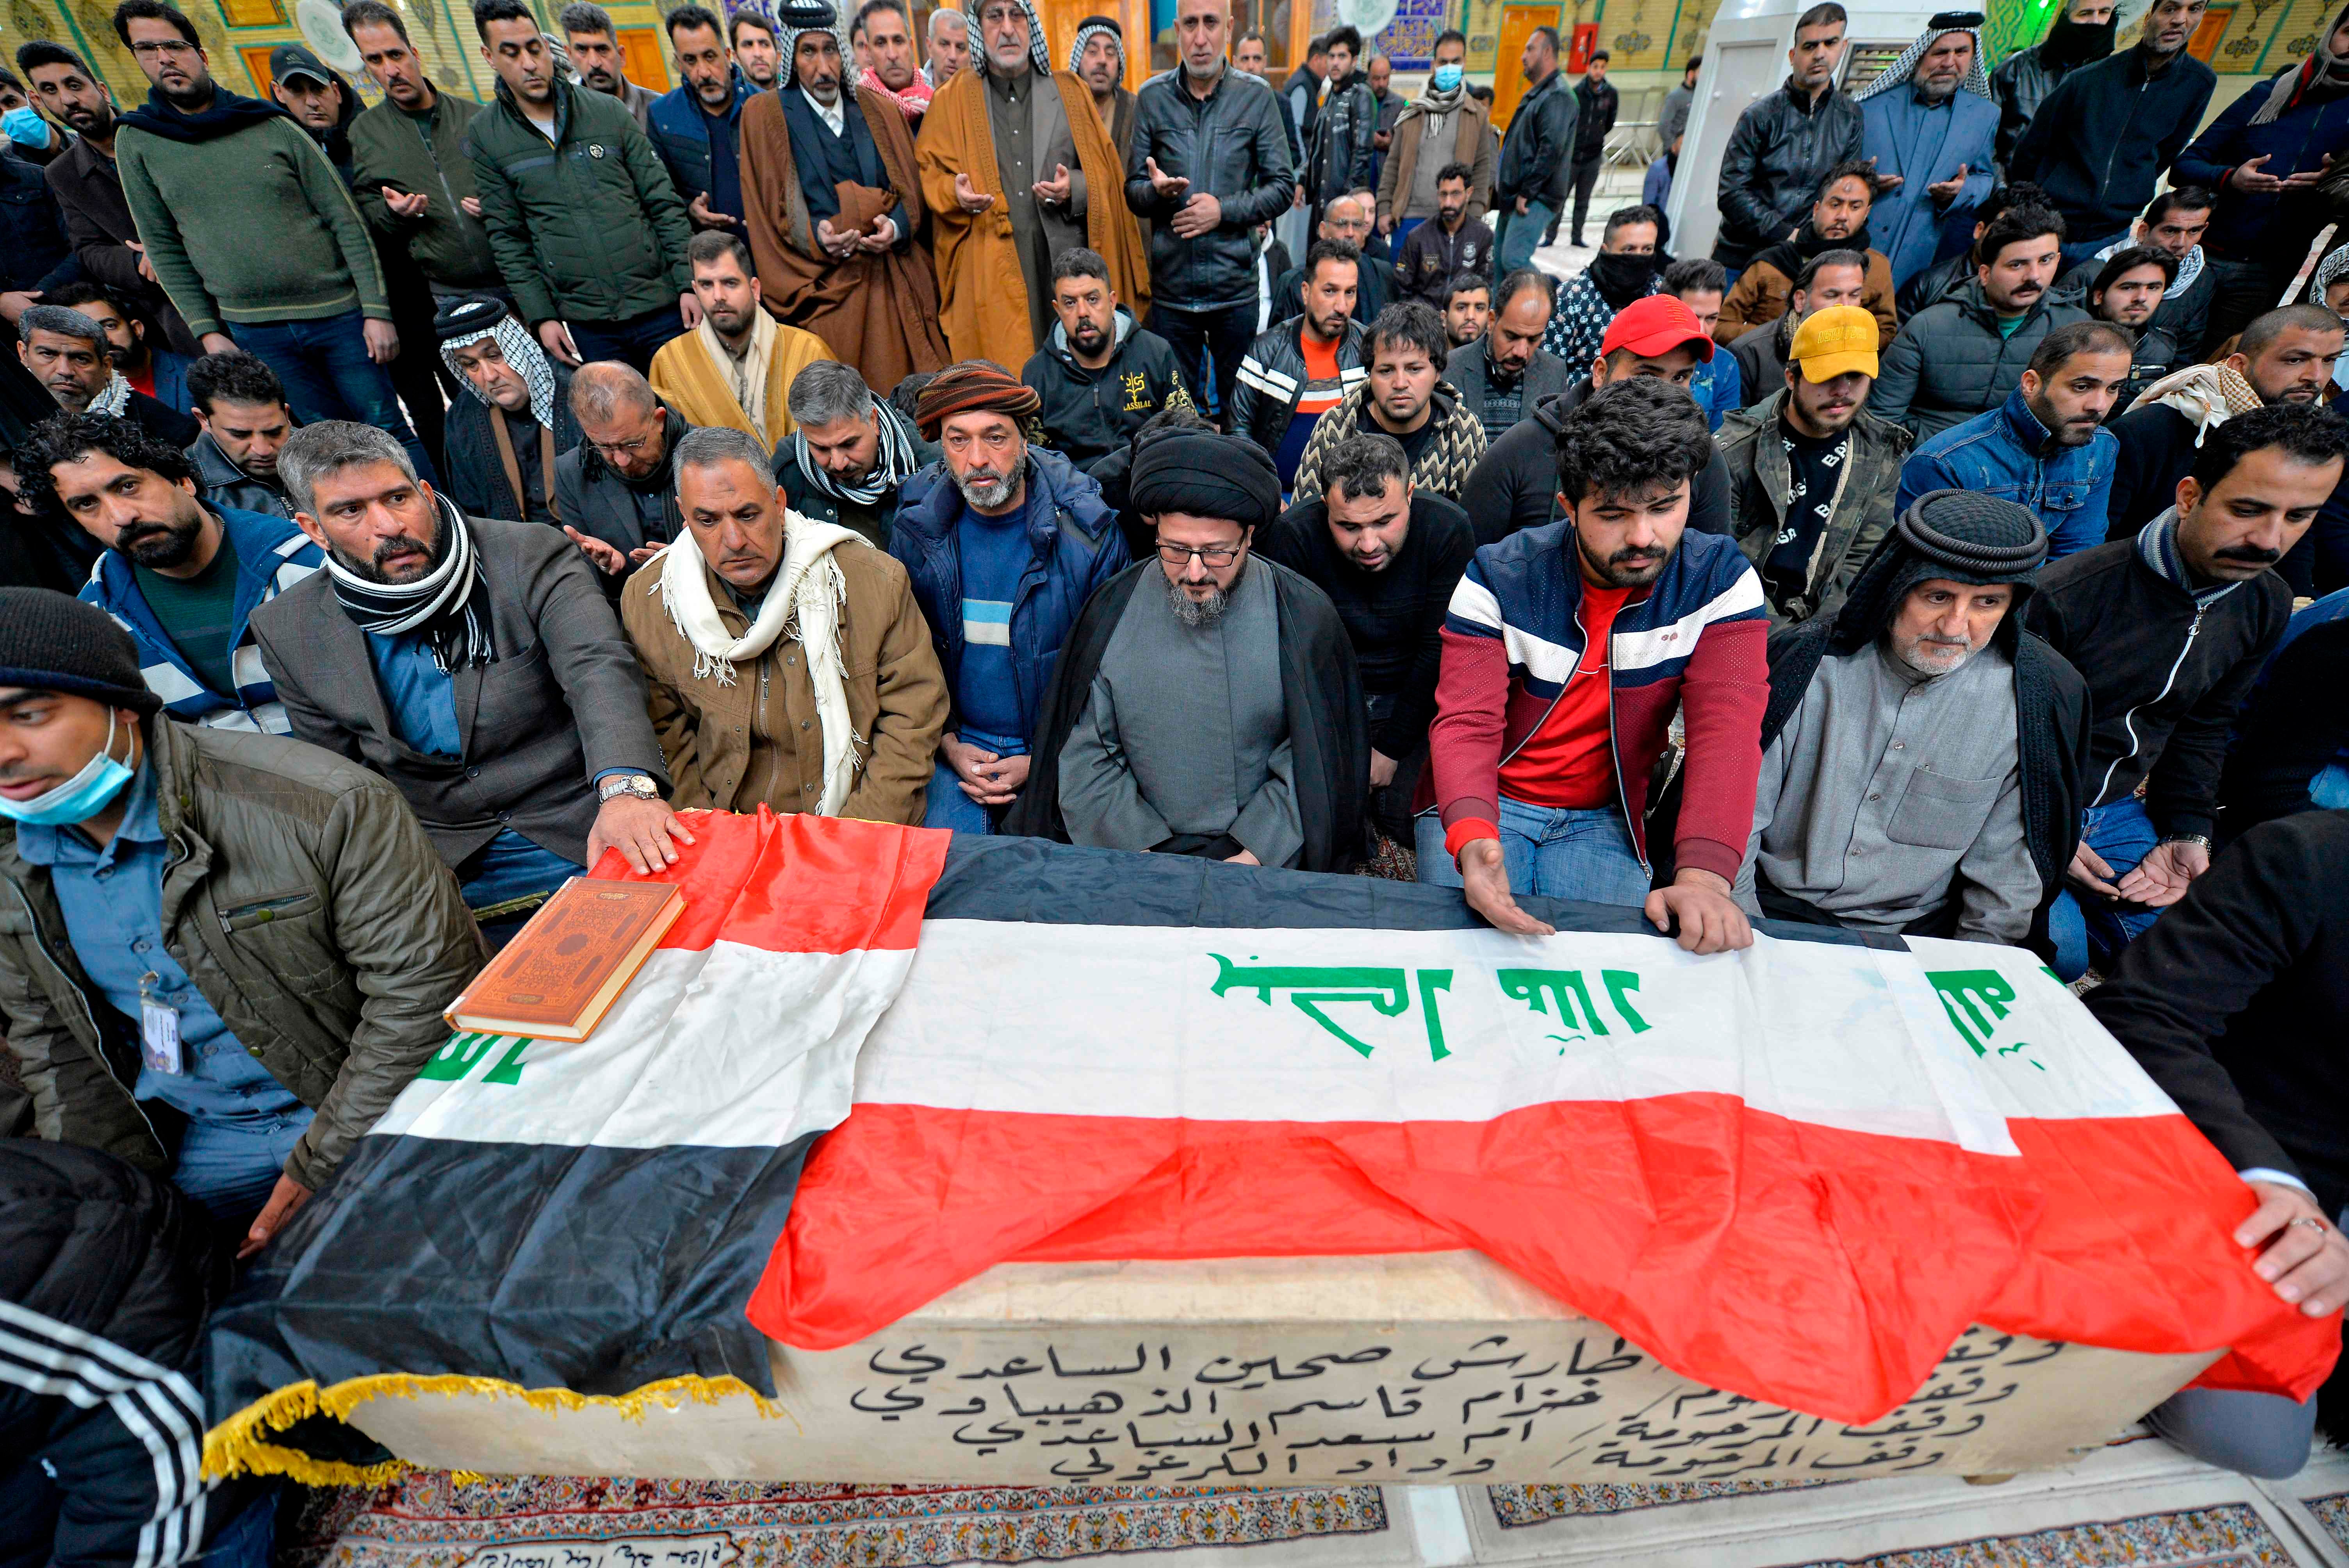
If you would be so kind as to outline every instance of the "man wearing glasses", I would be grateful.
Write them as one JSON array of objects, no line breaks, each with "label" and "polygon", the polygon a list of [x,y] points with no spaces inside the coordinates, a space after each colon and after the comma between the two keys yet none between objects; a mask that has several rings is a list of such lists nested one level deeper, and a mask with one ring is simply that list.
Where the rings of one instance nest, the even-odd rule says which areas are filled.
[{"label": "man wearing glasses", "polygon": [[1255,537],[1279,511],[1279,479],[1263,449],[1243,438],[1178,427],[1145,438],[1134,455],[1128,507],[1154,530],[1158,555],[1116,576],[1092,598],[1062,647],[1027,781],[1004,830],[1101,847],[1330,872],[1347,872],[1363,854],[1361,815],[1370,767],[1365,704],[1347,628],[1326,593],[1294,571],[1252,553]]},{"label": "man wearing glasses", "polygon": [[568,404],[583,437],[578,446],[554,460],[554,506],[565,531],[594,565],[606,594],[616,600],[626,576],[677,537],[680,524],[671,469],[676,444],[694,427],[663,404],[643,376],[619,360],[584,365],[572,377]]},{"label": "man wearing glasses", "polygon": [[300,423],[342,418],[376,426],[396,437],[425,479],[438,477],[398,404],[386,367],[401,352],[383,276],[364,223],[339,175],[307,133],[280,106],[232,94],[213,82],[195,27],[183,13],[160,0],[123,0],[112,16],[115,29],[153,86],[147,102],[124,116],[114,145],[123,192],[154,274],[207,354],[239,349],[260,356],[277,373]]}]

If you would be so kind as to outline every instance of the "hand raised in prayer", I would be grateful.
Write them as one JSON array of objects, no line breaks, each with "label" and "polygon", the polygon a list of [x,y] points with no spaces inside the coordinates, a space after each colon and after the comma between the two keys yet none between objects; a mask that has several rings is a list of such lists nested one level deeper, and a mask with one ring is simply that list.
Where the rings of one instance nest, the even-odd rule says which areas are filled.
[{"label": "hand raised in prayer", "polygon": [[1497,839],[1473,840],[1461,850],[1457,863],[1463,878],[1464,896],[1470,907],[1499,931],[1517,935],[1547,935],[1555,933],[1555,928],[1521,910],[1511,893],[1502,847]]},{"label": "hand raised in prayer", "polygon": [[620,575],[640,562],[634,562],[616,546],[605,541],[584,533],[575,527],[564,525],[564,531],[598,570],[607,575]]},{"label": "hand raised in prayer", "polygon": [[2204,845],[2194,841],[2172,841],[2159,843],[2134,868],[2119,879],[2117,885],[2120,896],[2147,908],[2160,908],[2175,903],[2184,896],[2192,880],[2209,869],[2209,851]]},{"label": "hand raised in prayer", "polygon": [[1211,232],[1221,223],[1221,209],[1219,200],[1212,194],[1203,191],[1192,194],[1170,221],[1169,227],[1178,237],[1194,240]]},{"label": "hand raised in prayer", "polygon": [[1038,181],[1031,185],[1032,194],[1039,202],[1055,206],[1066,206],[1071,199],[1073,183],[1070,172],[1064,164],[1056,166],[1054,178],[1049,181]]},{"label": "hand raised in prayer", "polygon": [[954,191],[957,204],[964,211],[975,214],[984,212],[995,204],[994,195],[979,191],[972,182],[968,172],[958,172],[955,177]]},{"label": "hand raised in prayer", "polygon": [[854,250],[871,253],[885,253],[893,247],[897,238],[897,231],[893,219],[885,215],[875,220],[874,232],[854,238]]},{"label": "hand raised in prayer", "polygon": [[1659,931],[1669,933],[1674,919],[1680,923],[1677,944],[1691,953],[1704,954],[1752,946],[1753,937],[1750,922],[1731,895],[1729,882],[1715,873],[1685,867],[1677,872],[1672,885],[1650,892],[1643,912]]},{"label": "hand raised in prayer", "polygon": [[1153,157],[1145,160],[1145,170],[1155,194],[1162,201],[1175,202],[1182,201],[1187,192],[1190,181],[1187,177],[1166,174],[1160,170]]},{"label": "hand raised in prayer", "polygon": [[381,186],[380,191],[387,209],[396,216],[405,219],[418,219],[426,215],[428,201],[423,192],[400,192],[388,186]]},{"label": "hand raised in prayer", "polygon": [[623,793],[601,803],[587,841],[586,858],[591,870],[605,850],[617,848],[632,870],[639,873],[655,872],[675,863],[678,857],[668,840],[688,844],[697,841],[668,802]]},{"label": "hand raised in prayer", "polygon": [[2302,190],[2314,187],[2328,178],[2335,154],[2324,154],[2318,169],[2299,171],[2285,178],[2283,184],[2287,190]]},{"label": "hand raised in prayer", "polygon": [[2241,193],[2272,193],[2284,189],[2285,180],[2265,172],[2262,166],[2270,161],[2270,155],[2264,154],[2241,163],[2222,178],[2222,184]]},{"label": "hand raised in prayer", "polygon": [[1868,166],[1874,195],[1879,197],[1889,194],[1903,186],[1906,178],[1899,175],[1887,175],[1876,171],[1878,160],[1872,157],[1865,160]]},{"label": "hand raised in prayer", "polygon": [[251,1256],[262,1249],[285,1222],[313,1196],[313,1191],[286,1175],[280,1175],[266,1203],[253,1222],[236,1253],[236,1257],[241,1260]]},{"label": "hand raised in prayer", "polygon": [[2109,899],[2116,899],[2122,896],[2119,888],[2110,880],[2114,874],[2109,864],[2083,839],[2077,845],[2066,872],[2066,878],[2076,886]]},{"label": "hand raised in prayer", "polygon": [[1952,202],[1960,193],[1970,172],[1969,165],[1961,163],[1954,173],[1944,181],[1930,183],[1927,189],[1936,206],[1945,208]]},{"label": "hand raised in prayer", "polygon": [[582,364],[582,357],[564,323],[559,320],[549,320],[539,324],[536,334],[544,348],[562,364],[574,367]]},{"label": "hand raised in prayer", "polygon": [[2248,1183],[2261,1200],[2260,1206],[2232,1233],[2238,1246],[2261,1249],[2252,1269],[2283,1301],[2295,1304],[2306,1316],[2323,1316],[2349,1302],[2349,1243],[2304,1191],[2281,1183],[2254,1181]]},{"label": "hand raised in prayer", "polygon": [[390,321],[369,318],[363,321],[363,338],[368,356],[378,366],[389,365],[400,353],[400,342],[396,329]]}]

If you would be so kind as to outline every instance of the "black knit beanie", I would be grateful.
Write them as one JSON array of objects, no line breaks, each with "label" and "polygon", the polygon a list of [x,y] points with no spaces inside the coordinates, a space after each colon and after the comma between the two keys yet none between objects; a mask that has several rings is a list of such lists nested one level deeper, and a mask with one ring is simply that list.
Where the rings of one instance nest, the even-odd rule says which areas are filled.
[{"label": "black knit beanie", "polygon": [[0,586],[0,686],[47,690],[78,696],[150,715],[161,707],[161,700],[145,685],[136,647],[129,635],[101,609],[49,589]]}]

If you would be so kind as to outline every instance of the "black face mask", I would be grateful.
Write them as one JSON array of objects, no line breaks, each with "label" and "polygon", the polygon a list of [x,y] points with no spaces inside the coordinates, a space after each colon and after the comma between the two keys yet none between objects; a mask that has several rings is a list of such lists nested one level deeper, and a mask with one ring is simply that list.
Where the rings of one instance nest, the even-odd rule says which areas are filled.
[{"label": "black face mask", "polygon": [[1621,253],[1600,252],[1592,261],[1588,268],[1598,290],[1608,304],[1619,311],[1651,293],[1651,284],[1660,269],[1657,256],[1648,254]]},{"label": "black face mask", "polygon": [[2090,63],[2108,57],[2114,50],[2117,22],[2116,17],[2100,24],[2083,24],[2073,21],[2065,15],[2058,15],[2042,48],[2042,57],[2048,64],[2066,67]]}]

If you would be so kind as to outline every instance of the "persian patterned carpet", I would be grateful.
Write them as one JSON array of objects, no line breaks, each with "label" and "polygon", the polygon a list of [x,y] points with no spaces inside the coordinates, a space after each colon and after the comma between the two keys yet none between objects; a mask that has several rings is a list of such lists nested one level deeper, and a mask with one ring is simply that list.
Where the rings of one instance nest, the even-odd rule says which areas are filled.
[{"label": "persian patterned carpet", "polygon": [[298,1516],[282,1522],[277,1568],[446,1568],[479,1559],[484,1568],[649,1568],[653,1567],[882,1568],[968,1562],[1024,1563],[1206,1546],[1239,1546],[1385,1532],[1390,1522],[1378,1488],[1247,1489],[1108,1487],[1054,1489],[901,1487],[508,1476],[460,1483],[447,1472],[419,1470],[379,1488],[314,1491]]}]

